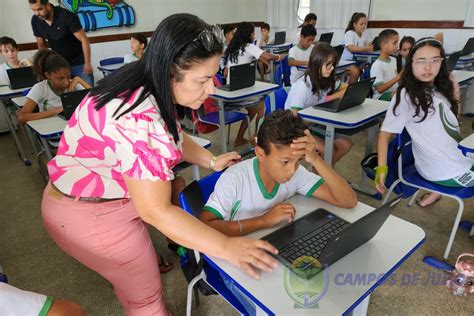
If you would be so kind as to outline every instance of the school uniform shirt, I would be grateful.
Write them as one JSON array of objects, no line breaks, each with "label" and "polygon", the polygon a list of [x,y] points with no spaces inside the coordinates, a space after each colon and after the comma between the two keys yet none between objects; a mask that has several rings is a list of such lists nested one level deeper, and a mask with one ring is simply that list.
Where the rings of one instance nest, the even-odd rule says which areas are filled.
[{"label": "school uniform shirt", "polygon": [[458,122],[455,116],[451,110],[449,101],[437,91],[433,91],[433,109],[430,109],[427,116],[424,121],[419,122],[423,115],[423,111],[420,110],[419,116],[415,116],[415,108],[411,102],[405,88],[401,92],[401,101],[395,111],[396,115],[393,114],[393,108],[395,104],[396,98],[393,98],[388,108],[381,130],[390,133],[401,133],[405,127],[412,140],[412,146],[415,163],[415,167],[422,177],[430,181],[441,181],[453,178],[463,174],[471,169],[472,163],[469,157],[464,156],[458,147],[458,143],[461,139]]},{"label": "school uniform shirt", "polygon": [[[292,47],[289,51],[288,59],[290,60],[303,61],[309,61],[310,56],[314,45],[312,45],[306,49],[301,48],[298,43],[298,45]],[[299,70],[296,66],[292,66],[291,68],[290,81],[292,85],[297,79],[303,75],[305,71],[303,70]]]},{"label": "school uniform shirt", "polygon": [[[309,76],[305,77],[303,76],[296,80],[292,85],[287,97],[285,104],[285,109],[301,110],[310,106],[318,104],[324,102],[330,90],[321,90],[319,94],[314,94],[312,91],[312,84]],[[336,81],[335,87],[335,91],[337,91],[341,85],[340,81]]]},{"label": "school uniform shirt", "polygon": [[11,69],[11,67],[6,62],[0,65],[0,86],[8,86],[10,83],[9,78],[7,73],[7,69]]},{"label": "school uniform shirt", "polygon": [[53,297],[49,297],[42,294],[22,290],[6,283],[0,282],[0,315],[47,315],[54,301]]},{"label": "school uniform shirt", "polygon": [[321,177],[307,170],[300,165],[293,176],[288,182],[281,184],[276,183],[271,192],[267,192],[258,171],[258,158],[246,160],[230,167],[219,178],[215,186],[214,192],[210,195],[209,199],[203,209],[214,214],[217,218],[225,220],[240,220],[257,217],[261,215],[276,205],[290,198],[296,194],[311,196],[324,181]]},{"label": "school uniform shirt", "polygon": [[130,63],[138,60],[138,59],[135,54],[136,53],[129,53],[131,54],[126,54],[124,57],[124,63]]},{"label": "school uniform shirt", "polygon": [[37,83],[33,86],[29,92],[26,97],[32,100],[38,105],[40,113],[54,108],[62,107],[61,97],[52,89],[49,80],[44,80]]},{"label": "school uniform shirt", "polygon": [[[124,180],[124,175],[138,180],[169,181],[174,179],[173,167],[182,160],[182,149],[183,133],[178,118],[176,122],[179,136],[179,142],[175,143],[158,109],[157,101],[150,95],[134,109],[116,119],[113,114],[122,103],[121,99],[117,98],[110,101],[100,109],[96,110],[96,98],[88,96],[81,103],[68,122],[62,135],[56,156],[48,164],[48,171],[52,184],[62,192],[69,195],[81,197],[114,198],[131,198]],[[143,92],[143,88],[138,88],[123,108],[129,108],[139,97]]]},{"label": "school uniform shirt", "polygon": [[382,60],[379,58],[372,64],[370,72],[370,77],[376,77],[373,85],[374,99],[381,99],[390,101],[391,97],[398,87],[398,83],[396,83],[391,87],[383,93],[380,93],[374,88],[378,85],[386,83],[392,79],[397,76],[397,63],[396,58],[389,56],[389,60]]},{"label": "school uniform shirt", "polygon": [[[251,43],[248,43],[245,47],[244,51],[240,50],[238,56],[237,63],[232,62],[229,58],[227,62],[227,67],[229,68],[235,65],[246,64],[244,63],[249,63],[253,60],[256,59],[258,60],[261,55],[264,51],[256,45]],[[227,77],[227,85],[228,83],[229,85],[230,81],[229,75]]]},{"label": "school uniform shirt", "polygon": [[75,37],[74,33],[82,30],[82,26],[77,15],[65,9],[58,6],[53,6],[54,14],[52,25],[49,24],[35,15],[32,16],[31,23],[33,33],[35,37],[42,37],[47,42],[49,47],[66,59],[71,66],[81,65],[84,64],[84,57],[82,49],[82,43]]},{"label": "school uniform shirt", "polygon": [[345,33],[343,43],[345,46],[341,59],[346,60],[352,60],[353,58],[353,54],[348,50],[347,46],[352,45],[354,45],[358,47],[363,47],[368,45],[371,41],[371,39],[370,39],[367,31],[364,31],[360,37],[359,36],[355,31],[350,30]]}]

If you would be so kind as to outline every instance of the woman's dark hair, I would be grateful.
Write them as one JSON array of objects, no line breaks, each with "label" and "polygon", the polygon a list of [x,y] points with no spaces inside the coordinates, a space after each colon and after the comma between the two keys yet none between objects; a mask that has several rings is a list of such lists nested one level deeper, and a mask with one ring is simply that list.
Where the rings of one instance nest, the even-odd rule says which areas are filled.
[{"label": "woman's dark hair", "polygon": [[223,31],[224,35],[225,35],[230,32],[234,31],[235,27],[233,24],[227,24],[223,26]]},{"label": "woman's dark hair", "polygon": [[[412,48],[415,44],[415,40],[413,37],[409,36],[404,36],[401,40],[399,44],[399,50],[403,49],[402,48],[404,43],[407,42],[411,44],[411,46]],[[396,58],[397,62],[397,72],[399,72],[403,69],[403,65],[402,58],[403,58],[399,53]]]},{"label": "woman's dark hair", "polygon": [[131,37],[132,38],[138,41],[139,43],[144,45],[143,49],[145,49],[147,47],[148,41],[146,36],[141,33],[134,33],[136,34],[132,34]]},{"label": "woman's dark hair", "polygon": [[0,38],[0,45],[11,45],[13,48],[18,49],[18,47],[16,41],[12,38],[5,36]]},{"label": "woman's dark hair", "polygon": [[254,27],[251,23],[247,22],[242,22],[237,25],[236,31],[232,40],[226,50],[224,54],[224,64],[226,64],[229,60],[234,63],[237,63],[239,54],[245,51],[245,48],[247,44],[252,42],[252,33],[254,33]]},{"label": "woman's dark hair", "polygon": [[257,145],[262,148],[267,155],[271,152],[271,144],[277,146],[288,146],[296,139],[305,135],[304,132],[307,128],[300,116],[294,115],[291,110],[277,110],[266,116],[258,131],[257,138]]},{"label": "woman's dark hair", "polygon": [[307,24],[311,21],[317,21],[317,15],[314,13],[308,13],[305,17],[303,23],[297,27],[300,28]]},{"label": "woman's dark hair", "polygon": [[[394,115],[396,115],[395,111],[401,100],[401,91],[406,88],[406,93],[410,99],[411,103],[415,106],[415,117],[419,116],[421,110],[423,112],[423,117],[419,122],[424,121],[428,114],[429,110],[433,108],[433,93],[434,89],[443,95],[450,102],[453,113],[457,113],[458,103],[454,96],[454,89],[445,60],[446,56],[442,44],[436,39],[427,37],[421,39],[413,46],[408,55],[403,71],[397,91],[395,104],[393,108]],[[430,83],[420,81],[414,76],[412,67],[413,57],[417,50],[424,46],[429,46],[439,49],[441,58],[443,58],[438,75],[435,77],[433,85]]]},{"label": "woman's dark hair", "polygon": [[[96,107],[97,111],[113,99],[120,97],[122,102],[113,115],[118,118],[134,109],[150,96],[156,99],[159,112],[176,143],[179,139],[176,115],[182,113],[184,109],[174,104],[171,86],[171,80],[179,81],[183,79],[183,71],[188,70],[194,66],[222,53],[222,45],[213,34],[213,47],[208,51],[198,36],[205,30],[212,33],[211,27],[195,15],[182,13],[169,16],[160,23],[154,33],[142,58],[135,62],[126,65],[109,76],[99,81],[97,86],[93,88],[90,94],[97,97],[97,103]],[[126,104],[139,87],[144,87],[143,93],[130,106]]]},{"label": "woman's dark hair", "polygon": [[332,94],[335,89],[335,69],[334,67],[329,77],[323,77],[321,69],[325,66],[326,61],[332,58],[334,66],[338,64],[338,56],[336,51],[333,47],[326,43],[322,42],[317,42],[311,52],[308,64],[304,75],[305,81],[309,76],[312,86],[312,93],[315,94],[320,95],[322,91],[329,90],[328,94]]},{"label": "woman's dark hair", "polygon": [[65,68],[69,69],[71,68],[68,62],[60,55],[56,52],[52,50],[46,49],[39,49],[35,54],[33,58],[33,70],[39,81],[40,80],[46,80],[44,73],[52,73]]},{"label": "woman's dark hair", "polygon": [[355,24],[362,18],[367,18],[366,14],[361,12],[354,12],[346,28],[344,33],[345,33],[351,30],[353,31],[354,29],[354,24]]}]

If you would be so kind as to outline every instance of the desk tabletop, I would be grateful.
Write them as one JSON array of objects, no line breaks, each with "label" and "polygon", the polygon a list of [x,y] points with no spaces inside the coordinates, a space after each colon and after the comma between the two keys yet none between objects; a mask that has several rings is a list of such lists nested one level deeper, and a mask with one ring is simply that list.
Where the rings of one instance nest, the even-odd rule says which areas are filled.
[{"label": "desk tabletop", "polygon": [[216,88],[215,94],[210,95],[211,98],[232,101],[243,99],[267,93],[272,91],[278,88],[279,86],[275,84],[260,81],[256,81],[255,84],[251,87],[246,88],[232,91],[227,91],[221,90]]},{"label": "desk tabletop", "polygon": [[189,134],[187,134],[192,140],[202,147],[206,148],[210,147],[211,143],[211,141],[207,139],[199,137],[194,136]]},{"label": "desk tabletop", "polygon": [[384,115],[390,102],[367,98],[361,105],[339,112],[332,112],[316,109],[312,107],[309,107],[298,112],[298,114],[304,119],[312,122],[326,125],[331,124],[338,128],[349,128],[361,126],[377,117]]},{"label": "desk tabletop", "polygon": [[57,136],[63,132],[66,126],[67,121],[58,116],[54,116],[46,118],[32,121],[28,121],[27,124],[30,127],[43,138],[53,137]]},{"label": "desk tabletop", "polygon": [[22,108],[26,100],[26,97],[24,96],[19,96],[21,97],[16,97],[11,99],[11,100],[18,108]]},{"label": "desk tabletop", "polygon": [[294,44],[290,42],[286,42],[282,44],[273,45],[275,44],[268,44],[261,47],[263,49],[268,49],[283,48],[288,46],[292,46]]},{"label": "desk tabletop", "polygon": [[13,95],[21,94],[24,90],[28,89],[26,88],[12,90],[9,86],[0,86],[0,97],[8,96]]},{"label": "desk tabletop", "polygon": [[98,66],[98,68],[99,70],[114,71],[120,68],[126,64],[124,63],[116,63],[118,64],[113,64],[101,66]]},{"label": "desk tabletop", "polygon": [[474,62],[474,53],[472,53],[467,55],[461,56],[460,57],[458,61],[458,63],[467,63]]},{"label": "desk tabletop", "polygon": [[[288,277],[289,271],[279,263],[277,268],[271,273],[262,273],[260,280],[255,280],[240,269],[235,267],[223,260],[210,257],[211,262],[215,267],[229,276],[234,280],[236,285],[249,295],[265,312],[280,315],[334,315],[352,311],[364,298],[374,290],[400,265],[423,243],[426,234],[420,227],[399,218],[391,215],[378,232],[372,239],[348,255],[324,270],[324,287],[327,289],[315,309],[294,308],[294,302],[287,293]],[[352,223],[375,209],[361,202],[353,209],[342,209],[316,199],[297,195],[289,200],[296,208],[296,219],[320,207],[325,208],[334,214]],[[260,238],[274,229],[266,229],[250,234],[251,238]],[[353,279],[357,274],[367,277],[366,282],[359,282],[351,283],[348,277]],[[368,280],[372,276],[373,280]]]},{"label": "desk tabletop", "polygon": [[474,79],[474,71],[455,70],[453,70],[453,74],[457,82],[461,85],[467,83],[471,80]]},{"label": "desk tabletop", "polygon": [[380,54],[380,51],[375,51],[371,52],[357,52],[351,53],[355,56],[377,56],[377,58]]},{"label": "desk tabletop", "polygon": [[459,148],[464,152],[474,152],[474,134],[471,134],[471,135],[463,139],[458,145]]}]

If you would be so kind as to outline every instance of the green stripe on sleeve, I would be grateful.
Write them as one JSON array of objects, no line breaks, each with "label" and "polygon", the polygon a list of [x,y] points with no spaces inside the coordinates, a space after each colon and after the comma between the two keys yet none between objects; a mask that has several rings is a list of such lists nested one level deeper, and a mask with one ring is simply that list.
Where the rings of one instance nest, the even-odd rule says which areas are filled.
[{"label": "green stripe on sleeve", "polygon": [[324,183],[324,179],[322,178],[320,178],[317,183],[314,184],[311,188],[306,194],[306,197],[310,197],[314,195],[312,194]]},{"label": "green stripe on sleeve", "polygon": [[299,110],[297,111],[304,109],[301,107],[295,106],[291,106],[291,109],[294,110]]},{"label": "green stripe on sleeve", "polygon": [[42,308],[39,313],[39,316],[47,316],[48,313],[54,301],[54,298],[50,296],[48,296]]},{"label": "green stripe on sleeve", "polygon": [[208,211],[210,212],[218,218],[218,219],[222,220],[224,219],[221,213],[216,209],[210,206],[206,205],[203,208],[204,211]]}]

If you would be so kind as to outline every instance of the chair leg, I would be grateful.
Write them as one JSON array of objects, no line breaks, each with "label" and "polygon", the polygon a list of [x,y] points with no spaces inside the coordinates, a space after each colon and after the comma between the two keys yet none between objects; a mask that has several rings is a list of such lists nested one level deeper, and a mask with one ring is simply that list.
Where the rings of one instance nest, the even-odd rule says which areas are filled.
[{"label": "chair leg", "polygon": [[227,137],[228,135],[227,140],[227,144],[229,147],[230,143],[230,136],[231,128],[231,124],[228,124],[228,130]]},{"label": "chair leg", "polygon": [[248,134],[248,139],[250,142],[251,138],[251,129],[250,131],[251,126],[250,124],[250,120],[248,116],[249,115],[247,115],[246,119],[247,117],[248,126],[247,130]]},{"label": "chair leg", "polygon": [[448,257],[458,228],[463,211],[464,207],[464,205],[463,200],[458,197],[453,197],[459,204],[458,210],[453,226],[445,252],[443,258],[446,260]]},{"label": "chair leg", "polygon": [[417,195],[420,190],[417,190],[413,195],[408,204],[408,207],[411,207],[416,199]]},{"label": "chair leg", "polygon": [[196,276],[189,282],[187,290],[187,299],[186,312],[186,316],[191,316],[192,303],[192,299],[193,291],[195,285],[199,280],[203,279],[203,273],[200,274]]},{"label": "chair leg", "polygon": [[384,198],[382,202],[382,204],[385,204],[388,200],[388,199],[396,186],[397,185],[401,182],[398,178],[396,181],[394,181],[390,187]]}]

